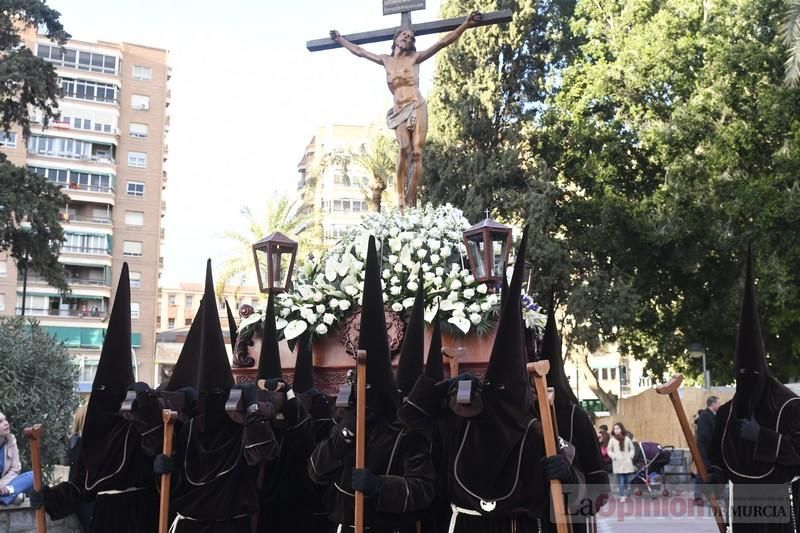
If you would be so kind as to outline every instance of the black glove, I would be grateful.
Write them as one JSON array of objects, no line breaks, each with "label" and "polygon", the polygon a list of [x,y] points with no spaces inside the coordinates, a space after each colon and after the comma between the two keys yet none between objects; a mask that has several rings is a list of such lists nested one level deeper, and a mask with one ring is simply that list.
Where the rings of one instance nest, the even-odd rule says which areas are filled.
[{"label": "black glove", "polygon": [[281,378],[272,378],[264,380],[264,387],[266,390],[273,391],[280,390],[284,392],[288,391],[288,386],[286,382]]},{"label": "black glove", "polygon": [[568,461],[561,454],[544,458],[544,469],[545,475],[548,480],[558,480],[564,483],[568,483],[572,481],[573,475],[571,467]]},{"label": "black glove", "polygon": [[257,393],[258,387],[253,383],[244,383],[234,386],[241,390],[243,399],[246,407],[256,404],[257,400]]},{"label": "black glove", "polygon": [[164,454],[159,454],[155,456],[153,463],[153,469],[154,473],[159,474],[172,474],[174,467],[174,462],[172,458]]},{"label": "black glove", "polygon": [[355,434],[356,428],[356,412],[355,408],[349,408],[344,410],[340,425],[342,429],[345,429],[351,433]]},{"label": "black glove", "polygon": [[760,429],[760,426],[753,416],[747,419],[740,419],[741,429],[741,435],[742,439],[753,442],[757,441]]},{"label": "black glove", "polygon": [[360,491],[369,496],[380,494],[382,486],[380,478],[372,473],[367,469],[352,468],[352,481],[351,485],[354,490]]},{"label": "black glove", "polygon": [[31,490],[29,494],[29,503],[31,508],[37,509],[41,508],[45,506],[45,498],[43,492],[34,490]]}]

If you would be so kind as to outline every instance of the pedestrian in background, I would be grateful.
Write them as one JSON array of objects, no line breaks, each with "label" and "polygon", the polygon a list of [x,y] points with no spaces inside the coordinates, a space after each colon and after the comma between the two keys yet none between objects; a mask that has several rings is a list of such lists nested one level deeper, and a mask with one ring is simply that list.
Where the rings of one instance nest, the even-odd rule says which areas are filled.
[{"label": "pedestrian in background", "polygon": [[621,422],[613,424],[612,435],[609,441],[608,454],[612,461],[612,470],[615,475],[620,499],[619,502],[626,502],[631,481],[635,472],[633,461],[635,451],[632,440],[628,435],[629,433]]},{"label": "pedestrian in background", "polygon": [[25,493],[33,489],[33,476],[31,471],[20,473],[21,467],[16,439],[11,432],[10,425],[5,415],[0,412],[0,503],[6,505],[22,503]]}]

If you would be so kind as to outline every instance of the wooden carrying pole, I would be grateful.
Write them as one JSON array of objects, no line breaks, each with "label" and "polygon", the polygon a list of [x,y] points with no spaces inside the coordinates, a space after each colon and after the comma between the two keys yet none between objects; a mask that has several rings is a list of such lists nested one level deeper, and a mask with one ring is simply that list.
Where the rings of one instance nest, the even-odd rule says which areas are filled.
[{"label": "wooden carrying pole", "polygon": [[[43,429],[41,424],[35,424],[34,426],[24,428],[23,433],[29,442],[34,480],[33,487],[37,492],[42,490],[42,475],[41,452],[40,448],[41,436]],[[37,530],[40,533],[46,533],[47,530],[46,525],[45,511],[44,507],[40,507],[35,511]]]},{"label": "wooden carrying pole", "polygon": [[[554,420],[552,416],[547,391],[546,378],[550,365],[549,361],[540,361],[532,363],[527,363],[527,372],[533,377],[544,437],[545,452],[548,457],[557,455],[556,441],[557,435],[554,430]],[[572,528],[565,510],[562,486],[560,480],[550,480],[553,519],[554,517],[557,533],[569,533]]]},{"label": "wooden carrying pole", "polygon": [[[169,528],[169,506],[170,496],[171,474],[166,473],[161,475],[160,499],[159,516],[159,533],[167,533]],[[164,432],[162,453],[168,457],[172,457],[174,423],[177,417],[177,412],[167,409],[162,409],[162,419],[164,426]]]},{"label": "wooden carrying pole", "polygon": [[[672,403],[685,438],[689,446],[690,451],[698,472],[703,482],[708,482],[708,477],[706,468],[687,418],[678,392],[684,377],[680,374],[675,374],[669,382],[656,387],[656,393],[664,395],[668,395]],[[711,492],[709,499],[715,518],[720,533],[726,533],[726,524],[720,508],[719,503],[715,495]]]},{"label": "wooden carrying pole", "polygon": [[[357,356],[356,395],[356,427],[355,468],[361,469],[365,468],[366,421],[366,350],[357,350]],[[355,491],[354,526],[355,533],[364,533],[364,495],[362,491]]]}]

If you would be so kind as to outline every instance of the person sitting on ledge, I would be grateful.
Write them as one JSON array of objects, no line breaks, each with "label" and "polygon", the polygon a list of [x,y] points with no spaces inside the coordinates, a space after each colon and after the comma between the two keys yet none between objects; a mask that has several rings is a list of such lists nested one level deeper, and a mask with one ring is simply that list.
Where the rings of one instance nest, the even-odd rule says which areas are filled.
[{"label": "person sitting on ledge", "polygon": [[11,432],[10,425],[5,415],[0,412],[0,475],[0,503],[6,505],[22,503],[25,494],[33,488],[33,476],[31,471],[20,473],[21,467],[16,439]]}]

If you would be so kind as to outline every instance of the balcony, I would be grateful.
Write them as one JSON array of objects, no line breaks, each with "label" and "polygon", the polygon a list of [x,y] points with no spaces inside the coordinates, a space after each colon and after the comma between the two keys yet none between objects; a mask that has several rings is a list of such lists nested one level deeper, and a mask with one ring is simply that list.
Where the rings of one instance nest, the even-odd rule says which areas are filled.
[{"label": "balcony", "polygon": [[76,254],[87,255],[106,256],[110,256],[110,251],[106,248],[102,248],[86,247],[76,246],[62,245],[60,249],[61,253]]},{"label": "balcony", "polygon": [[[97,309],[46,309],[29,307],[25,309],[25,316],[52,317],[78,318],[82,319],[102,321],[108,318],[108,312]],[[16,307],[16,316],[22,315],[22,308]]]},{"label": "balcony", "polygon": [[[112,225],[112,220],[110,217],[88,216],[61,213],[61,219],[63,224],[79,223],[83,223],[105,225]],[[105,191],[109,193],[114,191]]]}]

